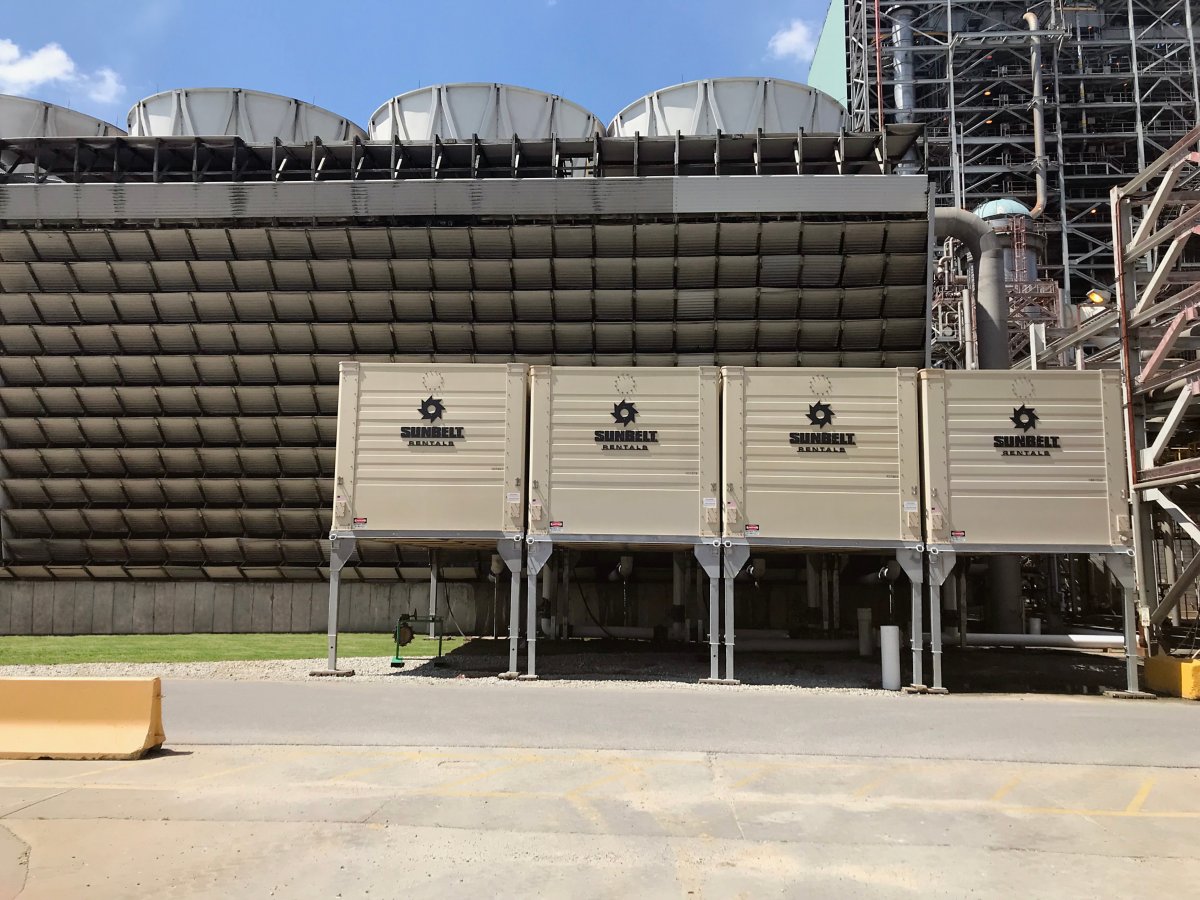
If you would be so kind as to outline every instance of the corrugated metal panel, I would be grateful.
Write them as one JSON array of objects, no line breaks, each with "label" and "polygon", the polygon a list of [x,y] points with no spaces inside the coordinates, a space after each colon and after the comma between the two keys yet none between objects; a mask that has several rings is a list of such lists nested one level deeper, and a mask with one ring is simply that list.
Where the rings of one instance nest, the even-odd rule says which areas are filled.
[{"label": "corrugated metal panel", "polygon": [[334,503],[334,525],[338,530],[397,531],[428,533],[510,533],[522,531],[525,398],[526,367],[517,365],[486,367],[453,365],[423,366],[345,364],[342,373],[338,426],[337,472],[339,491]]},{"label": "corrugated metal panel", "polygon": [[1028,372],[1017,378],[1010,372],[954,372],[929,369],[921,374],[924,427],[927,539],[935,543],[997,545],[1034,552],[1042,549],[1063,552],[1065,545],[1100,547],[1127,544],[1131,538],[1124,484],[1124,446],[1120,407],[1120,375],[1116,372]]},{"label": "corrugated metal panel", "polygon": [[717,371],[655,368],[619,369],[536,367],[532,369],[529,532],[554,538],[589,536],[601,540],[627,537],[698,537],[714,534],[720,520],[715,500],[718,480],[717,415]]},{"label": "corrugated metal panel", "polygon": [[[9,184],[0,198],[0,215],[13,222],[194,220],[215,218],[290,219],[455,215],[607,215],[673,212],[679,214],[731,212],[752,213],[924,213],[927,209],[927,183],[920,177],[793,176],[775,175],[768,179],[743,176],[570,179],[390,181],[346,183],[326,182],[167,184]],[[311,253],[294,235],[278,235],[272,230],[271,239],[278,257]],[[188,258],[192,250],[176,243],[175,258]],[[154,239],[161,256],[169,258],[170,248]]]}]

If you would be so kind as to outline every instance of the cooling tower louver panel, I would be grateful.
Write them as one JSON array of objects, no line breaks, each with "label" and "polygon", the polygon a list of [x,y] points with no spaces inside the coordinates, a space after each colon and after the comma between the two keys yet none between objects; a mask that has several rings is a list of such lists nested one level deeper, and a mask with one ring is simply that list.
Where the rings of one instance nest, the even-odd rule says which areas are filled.
[{"label": "cooling tower louver panel", "polygon": [[[791,216],[696,220],[659,217],[396,227],[254,227],[199,226],[56,232],[52,229],[0,230],[0,371],[9,573],[85,573],[97,577],[319,577],[327,556],[338,364],[344,360],[509,362],[615,366],[921,364],[923,357],[926,223],[886,217]],[[372,547],[362,569],[387,579],[403,561],[394,547]]]}]

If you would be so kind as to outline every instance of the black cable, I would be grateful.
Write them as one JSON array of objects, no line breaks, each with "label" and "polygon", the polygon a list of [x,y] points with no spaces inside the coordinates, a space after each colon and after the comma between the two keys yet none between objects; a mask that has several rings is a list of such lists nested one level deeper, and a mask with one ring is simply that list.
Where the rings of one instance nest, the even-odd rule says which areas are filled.
[{"label": "black cable", "polygon": [[587,613],[592,620],[609,639],[616,640],[618,639],[603,626],[593,613],[583,591],[580,582],[577,580],[575,584]]}]

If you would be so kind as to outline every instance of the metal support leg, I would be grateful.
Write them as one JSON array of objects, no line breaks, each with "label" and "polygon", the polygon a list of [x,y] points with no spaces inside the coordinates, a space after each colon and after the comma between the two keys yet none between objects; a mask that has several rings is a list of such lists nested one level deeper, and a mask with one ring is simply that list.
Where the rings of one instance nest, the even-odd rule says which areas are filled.
[{"label": "metal support leg", "polygon": [[708,679],[701,679],[702,683],[719,683],[720,605],[719,584],[721,576],[721,545],[716,541],[708,543],[699,543],[694,546],[693,551],[699,565],[709,580],[709,649],[710,671]]},{"label": "metal support leg", "polygon": [[951,575],[955,562],[954,552],[948,551],[939,551],[935,548],[930,548],[928,555],[928,580],[930,587],[930,622],[932,665],[932,682],[930,693],[947,693],[943,683],[942,654],[942,606],[941,589]]},{"label": "metal support leg", "polygon": [[500,676],[504,678],[513,679],[517,678],[520,609],[521,577],[524,546],[523,541],[520,537],[501,540],[497,546],[498,552],[510,571],[510,605],[508,634],[509,638],[509,659],[508,670]]},{"label": "metal support leg", "polygon": [[354,674],[354,670],[338,670],[337,664],[338,620],[341,571],[356,555],[356,539],[348,537],[333,537],[331,541],[330,574],[327,630],[328,642],[328,653],[327,668],[323,670],[315,670],[309,674],[320,676],[350,676]]},{"label": "metal support leg", "polygon": [[926,691],[923,681],[923,634],[924,628],[922,602],[924,576],[923,567],[923,548],[905,548],[897,551],[897,558],[909,579],[911,584],[911,623],[912,673],[911,690]]},{"label": "metal support leg", "polygon": [[570,608],[570,575],[571,551],[565,547],[560,551],[561,561],[561,580],[558,597],[559,601],[559,636],[564,639],[570,638],[570,624],[569,620]]},{"label": "metal support leg", "polygon": [[1126,691],[1110,692],[1115,696],[1127,698],[1151,698],[1156,695],[1140,690],[1138,669],[1137,630],[1138,619],[1137,600],[1138,580],[1132,556],[1122,554],[1107,555],[1105,561],[1108,567],[1122,588],[1123,604],[1124,648],[1126,667]]},{"label": "metal support leg", "polygon": [[429,610],[428,614],[431,620],[429,626],[428,636],[431,638],[435,637],[435,626],[432,620],[437,614],[438,576],[438,555],[436,550],[429,550],[430,574],[429,601]]},{"label": "metal support leg", "polygon": [[553,552],[553,543],[545,540],[540,541],[528,540],[526,573],[527,583],[527,620],[526,627],[527,649],[527,673],[519,677],[523,680],[533,680],[537,679],[536,668],[536,645],[539,626],[537,605],[538,595],[538,576]]},{"label": "metal support leg", "polygon": [[734,667],[735,625],[735,579],[747,562],[750,554],[748,544],[726,541],[724,545],[723,562],[723,570],[725,613],[724,637],[725,647],[725,672],[722,682],[728,684],[737,684]]}]

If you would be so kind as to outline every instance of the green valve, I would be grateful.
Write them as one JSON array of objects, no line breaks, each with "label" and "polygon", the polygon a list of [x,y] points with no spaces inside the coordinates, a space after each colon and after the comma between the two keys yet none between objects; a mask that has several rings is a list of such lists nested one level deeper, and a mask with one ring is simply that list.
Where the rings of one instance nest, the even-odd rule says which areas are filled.
[{"label": "green valve", "polygon": [[443,616],[418,616],[405,614],[400,616],[394,630],[394,637],[396,645],[395,653],[390,663],[391,668],[401,668],[406,664],[400,653],[400,648],[411,643],[415,636],[414,625],[433,625],[438,641],[438,652],[432,664],[437,667],[444,666],[443,649],[444,620]]}]

